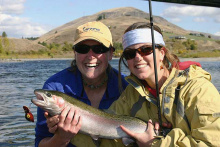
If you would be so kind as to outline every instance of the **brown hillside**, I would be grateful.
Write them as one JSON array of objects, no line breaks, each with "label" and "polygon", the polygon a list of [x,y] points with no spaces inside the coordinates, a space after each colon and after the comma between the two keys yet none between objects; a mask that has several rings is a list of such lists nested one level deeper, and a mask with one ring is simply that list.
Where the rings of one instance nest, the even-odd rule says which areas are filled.
[{"label": "brown hillside", "polygon": [[[36,42],[40,41],[41,42],[53,43],[53,42],[62,44],[66,41],[70,43],[73,43],[74,36],[75,30],[78,26],[89,21],[94,21],[98,19],[96,18],[103,17],[105,18],[103,19],[99,20],[108,26],[109,26],[111,31],[113,35],[113,41],[116,42],[121,42],[121,38],[124,31],[128,26],[135,22],[143,22],[148,21],[149,23],[149,14],[145,12],[135,8],[131,7],[124,7],[122,8],[118,8],[102,11],[93,15],[89,16],[82,17],[54,29],[45,34],[35,41]],[[154,15],[154,20],[155,24],[162,24],[164,25],[159,25],[163,30],[169,32],[173,32],[177,34],[185,34],[188,32],[183,29],[169,22],[161,17],[155,16]]]},{"label": "brown hillside", "polygon": [[[15,51],[16,52],[18,51],[37,50],[45,48],[45,47],[37,43],[40,42],[46,42],[47,44],[52,43],[57,43],[62,44],[67,41],[69,43],[73,43],[75,30],[78,26],[82,24],[90,21],[94,21],[101,17],[103,18],[99,20],[108,26],[109,26],[113,36],[113,42],[121,42],[121,38],[123,34],[123,33],[127,27],[135,22],[149,22],[149,14],[145,12],[135,8],[131,7],[124,7],[120,8],[116,8],[99,12],[93,15],[87,16],[82,17],[67,23],[61,26],[54,29],[43,35],[38,39],[34,41],[32,41],[25,39],[9,39],[10,41],[11,50]],[[157,16],[154,16],[154,24],[158,25],[164,32],[173,33],[179,35],[185,35],[189,34],[189,31],[183,29],[169,22],[165,19],[161,17]],[[219,44],[213,41],[201,41],[203,40],[197,42],[200,50],[207,50],[211,49],[212,50],[216,49],[220,50],[220,48]],[[167,35],[165,41],[168,37]]]},{"label": "brown hillside", "polygon": [[40,49],[45,49],[47,48],[41,45],[36,42],[31,41],[26,39],[22,39],[10,38],[9,41],[10,47],[10,51],[18,52],[29,51],[33,50],[34,51],[38,51]]}]

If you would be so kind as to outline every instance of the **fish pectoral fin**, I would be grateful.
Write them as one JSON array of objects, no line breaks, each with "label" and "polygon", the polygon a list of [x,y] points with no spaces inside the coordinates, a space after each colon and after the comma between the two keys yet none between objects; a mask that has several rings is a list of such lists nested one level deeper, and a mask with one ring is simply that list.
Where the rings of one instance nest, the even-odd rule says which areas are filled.
[{"label": "fish pectoral fin", "polygon": [[98,140],[99,136],[97,135],[89,135],[91,136],[93,140]]},{"label": "fish pectoral fin", "polygon": [[135,142],[135,139],[129,138],[122,138],[122,141],[125,146],[127,146],[131,143]]}]

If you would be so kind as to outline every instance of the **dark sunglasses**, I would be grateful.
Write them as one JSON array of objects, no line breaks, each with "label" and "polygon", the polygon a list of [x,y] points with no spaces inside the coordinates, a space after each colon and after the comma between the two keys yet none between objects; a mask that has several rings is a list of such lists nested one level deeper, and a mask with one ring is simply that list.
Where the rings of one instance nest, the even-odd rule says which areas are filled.
[{"label": "dark sunglasses", "polygon": [[[137,51],[142,57],[150,54],[154,51],[153,50],[152,46],[142,46],[137,49],[129,49],[129,48],[124,50],[123,55],[123,57],[127,60],[129,60],[135,58],[136,54]],[[159,49],[163,47],[159,45],[154,45],[156,46],[154,47]]]},{"label": "dark sunglasses", "polygon": [[103,45],[96,45],[90,46],[83,44],[80,44],[76,45],[72,48],[78,53],[85,54],[89,52],[91,48],[93,52],[97,54],[100,54],[105,53],[111,49],[109,48],[108,48]]}]

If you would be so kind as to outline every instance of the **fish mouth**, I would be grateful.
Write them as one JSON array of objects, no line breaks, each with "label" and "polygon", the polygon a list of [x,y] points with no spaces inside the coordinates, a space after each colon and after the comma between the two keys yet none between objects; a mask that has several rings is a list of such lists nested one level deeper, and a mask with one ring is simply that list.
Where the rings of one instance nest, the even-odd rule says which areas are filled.
[{"label": "fish mouth", "polygon": [[46,96],[43,92],[39,92],[38,90],[35,90],[34,93],[36,95],[36,99],[32,99],[31,101],[33,101],[31,102],[38,106],[47,105],[48,103],[48,99],[47,101]]},{"label": "fish mouth", "polygon": [[40,94],[36,92],[35,93],[35,94],[37,98],[37,100],[41,100],[44,101],[44,97]]}]

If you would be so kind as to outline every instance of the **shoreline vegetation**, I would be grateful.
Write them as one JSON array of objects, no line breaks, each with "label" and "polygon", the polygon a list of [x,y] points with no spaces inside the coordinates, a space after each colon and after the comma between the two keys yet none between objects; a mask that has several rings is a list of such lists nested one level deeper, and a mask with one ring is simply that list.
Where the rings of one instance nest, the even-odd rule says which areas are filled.
[{"label": "shoreline vegetation", "polygon": [[[33,45],[29,47],[21,46],[21,48],[25,47],[25,50],[15,50],[16,45],[11,41],[10,40],[7,36],[3,37],[0,36],[0,62],[3,61],[17,61],[26,59],[30,60],[51,59],[49,60],[67,58],[72,58],[74,57],[73,48],[73,44],[65,41],[63,44],[42,42],[38,41],[38,43],[34,45],[40,47],[38,48],[33,48],[34,46]],[[201,59],[210,60],[215,60],[219,61],[220,54],[220,50],[219,46],[220,44],[220,40],[210,40],[210,38],[203,37],[198,39],[198,38],[179,40],[174,38],[169,38],[170,34],[169,35],[165,33],[165,38],[166,46],[170,51],[172,53],[176,54],[179,58],[195,60]],[[114,56],[115,58],[119,58],[122,55],[123,51],[122,43],[118,42],[114,42],[113,45],[115,49]],[[201,39],[206,39],[205,41],[201,41]],[[25,39],[23,39],[19,41],[25,41]],[[31,40],[29,43],[33,43]]]},{"label": "shoreline vegetation", "polygon": [[[4,46],[0,46],[0,61],[5,60],[14,60],[31,59],[29,60],[36,59],[53,59],[60,58],[58,59],[67,58],[73,58],[74,56],[72,46],[74,46],[70,43],[66,42],[63,44],[58,44],[54,43],[48,44],[44,42],[42,43],[38,43],[44,47],[44,48],[37,50],[24,50],[17,51],[12,49],[14,48],[10,46],[10,42],[8,46],[6,46],[4,42]],[[168,41],[166,46],[170,51],[171,52],[177,55],[178,57],[183,58],[193,58],[194,60],[202,58],[215,58],[219,61],[218,57],[220,57],[220,48],[216,46],[220,45],[220,41],[216,41],[215,48],[211,46],[205,48],[200,46],[201,44],[189,39],[185,41],[175,40],[173,39]],[[122,44],[117,42],[113,44],[113,45],[116,50],[115,49],[114,56],[115,58],[119,58],[122,55],[123,51]],[[212,49],[207,49],[207,48],[211,48]],[[2,39],[6,39],[8,38],[4,38]]]},{"label": "shoreline vegetation", "polygon": [[[20,59],[0,59],[0,63],[3,62],[16,62],[31,61],[36,61],[51,60],[71,60],[74,58],[35,58],[29,59],[31,58],[27,59],[29,58],[22,58]],[[208,62],[219,61],[220,63],[220,57],[214,57],[206,58],[208,57],[203,57],[201,58],[180,58],[180,60],[181,62],[186,61],[199,61],[197,62],[201,61],[199,62],[203,61]],[[114,57],[113,60],[115,59],[119,59],[120,58]]]}]

